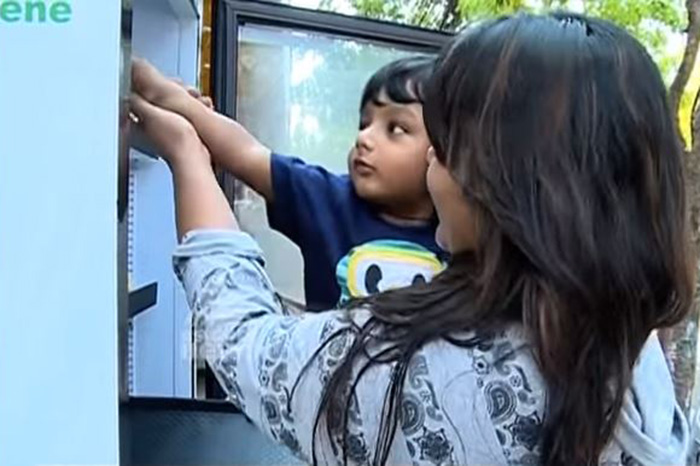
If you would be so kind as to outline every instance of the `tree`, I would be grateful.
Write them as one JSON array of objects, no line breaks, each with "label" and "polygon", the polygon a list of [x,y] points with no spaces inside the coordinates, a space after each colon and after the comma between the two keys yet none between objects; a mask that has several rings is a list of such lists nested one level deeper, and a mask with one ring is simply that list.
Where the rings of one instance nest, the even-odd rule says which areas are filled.
[{"label": "tree", "polygon": [[[700,73],[696,64],[700,39],[700,0],[554,0],[348,0],[359,14],[368,17],[446,31],[455,31],[473,21],[486,17],[519,11],[541,12],[556,9],[576,9],[584,13],[608,19],[624,27],[644,44],[656,61],[669,86],[669,99],[671,108],[678,120],[679,136],[686,150],[687,187],[693,239],[700,252],[700,99],[698,95],[700,84]],[[692,392],[695,382],[698,327],[698,297],[692,312],[686,321],[672,329],[664,330],[661,335],[675,379],[678,399],[686,409],[690,409]],[[669,37],[685,35],[685,44],[679,54],[670,49]],[[323,4],[332,9],[333,0],[324,0]]]}]

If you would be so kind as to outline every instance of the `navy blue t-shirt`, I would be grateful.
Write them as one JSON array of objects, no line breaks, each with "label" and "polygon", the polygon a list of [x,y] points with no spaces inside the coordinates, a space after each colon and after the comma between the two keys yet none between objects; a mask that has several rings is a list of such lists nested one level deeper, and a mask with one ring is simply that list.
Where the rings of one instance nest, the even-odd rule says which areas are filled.
[{"label": "navy blue t-shirt", "polygon": [[306,304],[309,310],[322,310],[334,308],[344,300],[428,280],[443,268],[442,253],[435,241],[436,221],[422,226],[399,226],[386,222],[375,212],[370,204],[358,197],[349,176],[333,174],[321,167],[308,165],[299,159],[273,154],[271,161],[274,202],[267,206],[270,225],[298,245],[301,250],[304,262]]}]

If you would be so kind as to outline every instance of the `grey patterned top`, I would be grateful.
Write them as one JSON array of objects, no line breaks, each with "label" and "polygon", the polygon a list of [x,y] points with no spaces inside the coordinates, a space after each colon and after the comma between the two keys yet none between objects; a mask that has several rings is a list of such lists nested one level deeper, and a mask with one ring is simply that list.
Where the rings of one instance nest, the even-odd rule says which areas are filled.
[{"label": "grey patterned top", "polygon": [[[258,246],[248,235],[236,232],[203,231],[188,234],[173,256],[175,270],[185,289],[205,355],[232,402],[239,406],[260,429],[307,461],[311,458],[312,434],[323,385],[349,347],[352,335],[343,333],[322,349],[316,358],[311,358],[331,335],[355,322],[360,324],[370,316],[367,310],[326,312],[303,315],[286,315],[263,268],[264,262]],[[544,385],[522,327],[514,326],[482,340],[479,346],[469,349],[460,348],[443,341],[428,343],[412,359],[402,395],[400,425],[392,447],[389,462],[393,464],[435,465],[462,464],[537,464],[545,401]],[[359,384],[349,422],[349,461],[354,464],[368,464],[372,458],[385,389],[389,380],[391,366],[370,369]],[[325,439],[317,450],[317,457],[322,464],[336,464],[342,461]],[[291,400],[290,393],[305,364],[312,359],[314,363],[303,374]],[[614,460],[606,464],[620,463],[621,450],[612,448]]]}]

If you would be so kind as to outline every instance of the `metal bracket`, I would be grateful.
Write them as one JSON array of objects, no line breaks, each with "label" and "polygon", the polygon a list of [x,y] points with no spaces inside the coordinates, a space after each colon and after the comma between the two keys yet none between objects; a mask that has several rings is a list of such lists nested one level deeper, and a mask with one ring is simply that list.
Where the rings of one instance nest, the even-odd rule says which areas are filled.
[{"label": "metal bracket", "polygon": [[128,306],[129,304],[129,311],[128,315],[130,319],[157,304],[157,294],[158,286],[157,281],[129,293]]}]

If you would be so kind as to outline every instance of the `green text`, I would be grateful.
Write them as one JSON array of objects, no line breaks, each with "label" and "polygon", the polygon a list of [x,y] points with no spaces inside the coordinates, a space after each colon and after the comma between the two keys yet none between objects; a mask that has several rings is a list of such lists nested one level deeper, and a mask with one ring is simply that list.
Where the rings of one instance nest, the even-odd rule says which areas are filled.
[{"label": "green text", "polygon": [[72,10],[70,2],[65,0],[28,0],[24,1],[14,0],[0,0],[0,24],[4,22],[9,23],[55,23],[60,24],[69,22],[72,18]]}]

